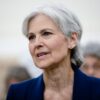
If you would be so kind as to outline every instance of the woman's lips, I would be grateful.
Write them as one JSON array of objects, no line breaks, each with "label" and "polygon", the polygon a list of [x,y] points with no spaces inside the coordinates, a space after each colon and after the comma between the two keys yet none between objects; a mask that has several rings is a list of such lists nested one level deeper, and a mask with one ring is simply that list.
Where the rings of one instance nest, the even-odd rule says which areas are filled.
[{"label": "woman's lips", "polygon": [[39,59],[44,59],[47,54],[50,54],[47,52],[40,52],[42,53],[38,53],[37,56]]}]

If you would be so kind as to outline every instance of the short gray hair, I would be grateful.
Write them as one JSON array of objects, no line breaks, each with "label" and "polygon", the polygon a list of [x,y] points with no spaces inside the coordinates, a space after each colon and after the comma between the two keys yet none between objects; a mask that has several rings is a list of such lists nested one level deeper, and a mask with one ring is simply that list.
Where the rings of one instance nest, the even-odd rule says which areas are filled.
[{"label": "short gray hair", "polygon": [[34,8],[33,12],[26,17],[23,23],[23,31],[24,35],[28,36],[27,35],[28,31],[28,25],[31,19],[35,18],[38,14],[43,14],[51,18],[56,24],[64,34],[68,37],[70,37],[73,32],[77,33],[78,35],[78,42],[76,47],[72,50],[71,57],[76,64],[78,64],[82,61],[81,59],[81,55],[79,51],[79,42],[81,38],[82,33],[82,29],[80,24],[76,16],[66,8],[56,5],[41,5],[43,6],[39,6],[35,8]]},{"label": "short gray hair", "polygon": [[84,57],[89,56],[94,56],[98,58],[100,58],[100,43],[95,42],[91,42],[89,43],[83,47],[83,55]]}]

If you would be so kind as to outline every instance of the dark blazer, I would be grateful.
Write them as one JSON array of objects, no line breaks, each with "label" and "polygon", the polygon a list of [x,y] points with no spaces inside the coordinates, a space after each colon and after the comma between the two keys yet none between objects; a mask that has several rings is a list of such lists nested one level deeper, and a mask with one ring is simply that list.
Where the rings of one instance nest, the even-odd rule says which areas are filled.
[{"label": "dark blazer", "polygon": [[[42,75],[37,78],[31,80],[25,81],[21,83],[19,83],[12,85],[11,86],[8,92],[8,95],[6,100],[44,100],[43,98],[44,88],[43,75]],[[71,100],[100,100],[100,79],[89,77],[84,74],[78,69],[76,71],[75,69],[74,78],[73,94],[73,99]]]}]

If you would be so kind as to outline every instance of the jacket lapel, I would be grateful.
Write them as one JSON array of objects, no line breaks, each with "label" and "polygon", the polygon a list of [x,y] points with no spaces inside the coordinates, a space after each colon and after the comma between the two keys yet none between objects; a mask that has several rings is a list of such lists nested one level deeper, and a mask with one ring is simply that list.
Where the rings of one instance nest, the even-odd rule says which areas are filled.
[{"label": "jacket lapel", "polygon": [[[33,79],[33,81],[28,88],[27,93],[28,94],[27,97],[28,99],[27,100],[44,100],[43,96],[44,98],[44,88],[43,75],[41,75],[41,76],[35,79]],[[31,99],[29,99],[29,98],[30,98]]]}]

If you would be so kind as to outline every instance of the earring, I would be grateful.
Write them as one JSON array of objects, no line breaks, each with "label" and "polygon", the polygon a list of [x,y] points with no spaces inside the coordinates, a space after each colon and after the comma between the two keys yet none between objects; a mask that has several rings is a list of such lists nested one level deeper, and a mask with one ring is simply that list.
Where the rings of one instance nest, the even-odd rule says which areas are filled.
[{"label": "earring", "polygon": [[74,44],[69,47],[71,49],[73,49],[75,46],[75,44]]}]

